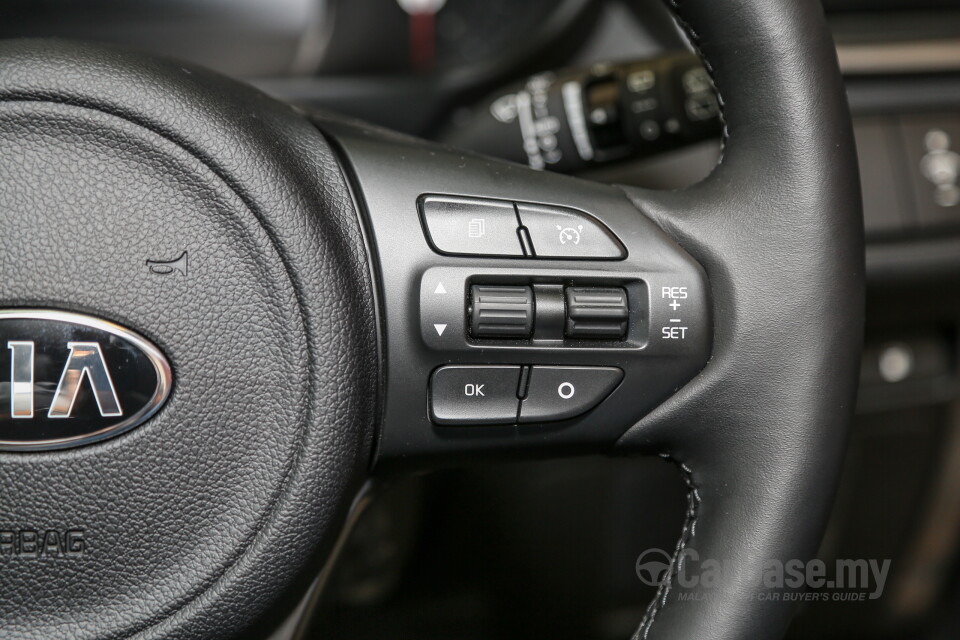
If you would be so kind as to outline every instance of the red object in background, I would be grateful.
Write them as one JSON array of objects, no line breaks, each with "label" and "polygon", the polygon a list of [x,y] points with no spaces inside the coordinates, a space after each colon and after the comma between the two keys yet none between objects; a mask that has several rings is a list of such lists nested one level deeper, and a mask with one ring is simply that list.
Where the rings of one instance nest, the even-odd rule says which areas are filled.
[{"label": "red object in background", "polygon": [[432,69],[434,62],[435,32],[435,14],[427,12],[416,12],[409,15],[409,52],[411,68],[416,71],[426,71]]}]

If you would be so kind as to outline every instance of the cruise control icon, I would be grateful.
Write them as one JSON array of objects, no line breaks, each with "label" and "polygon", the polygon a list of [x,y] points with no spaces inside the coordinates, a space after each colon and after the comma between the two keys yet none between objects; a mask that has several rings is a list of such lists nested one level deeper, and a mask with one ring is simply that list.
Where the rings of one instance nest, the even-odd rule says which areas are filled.
[{"label": "cruise control icon", "polygon": [[560,244],[564,245],[568,243],[576,245],[580,243],[582,231],[583,231],[583,225],[579,225],[575,228],[571,227],[562,227],[557,224],[557,228],[559,231],[559,240]]}]

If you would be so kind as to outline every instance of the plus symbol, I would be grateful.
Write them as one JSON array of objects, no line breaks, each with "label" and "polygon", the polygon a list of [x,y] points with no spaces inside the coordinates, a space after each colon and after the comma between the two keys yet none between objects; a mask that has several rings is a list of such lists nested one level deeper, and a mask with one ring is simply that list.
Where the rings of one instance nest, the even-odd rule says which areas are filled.
[{"label": "plus symbol", "polygon": [[674,310],[675,310],[681,305],[675,300],[671,302],[669,306]]}]

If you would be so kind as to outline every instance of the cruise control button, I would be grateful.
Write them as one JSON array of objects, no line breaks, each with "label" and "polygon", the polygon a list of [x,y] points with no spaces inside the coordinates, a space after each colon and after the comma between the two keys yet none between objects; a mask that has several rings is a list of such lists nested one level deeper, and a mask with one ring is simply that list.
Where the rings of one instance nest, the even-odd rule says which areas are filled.
[{"label": "cruise control button", "polygon": [[435,250],[441,253],[463,255],[508,256],[524,256],[518,233],[518,225],[513,203],[494,200],[445,196],[424,196],[419,203],[429,241]]},{"label": "cruise control button", "polygon": [[626,257],[626,250],[612,232],[594,218],[582,212],[562,207],[517,203],[517,209],[521,223],[528,230],[536,258],[565,258],[622,259]]},{"label": "cruise control button", "polygon": [[430,384],[430,408],[432,421],[439,424],[452,425],[511,424],[516,422],[519,399],[517,395],[521,366],[444,366],[433,373]]},{"label": "cruise control button", "polygon": [[566,367],[534,366],[531,372],[526,398],[522,401],[520,409],[520,423],[556,421],[574,417],[593,408],[606,398],[622,380],[624,374],[620,369],[612,367]]}]

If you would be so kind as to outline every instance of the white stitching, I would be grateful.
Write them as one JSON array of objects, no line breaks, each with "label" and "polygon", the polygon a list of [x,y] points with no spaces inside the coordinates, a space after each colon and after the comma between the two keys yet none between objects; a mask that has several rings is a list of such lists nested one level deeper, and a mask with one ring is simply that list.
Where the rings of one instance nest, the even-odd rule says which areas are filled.
[{"label": "white stitching", "polygon": [[719,109],[719,117],[722,127],[721,147],[718,165],[723,162],[725,148],[729,137],[728,125],[725,116],[725,103],[716,80],[716,75],[713,66],[702,52],[700,44],[700,37],[687,21],[680,14],[679,3],[675,0],[664,0],[671,10],[678,24],[688,35],[690,42],[710,77],[716,91]]},{"label": "white stitching", "polygon": [[658,612],[664,607],[676,576],[682,568],[682,562],[685,557],[683,553],[691,539],[695,536],[697,520],[701,501],[699,491],[694,482],[692,469],[684,463],[678,461],[669,454],[664,453],[660,457],[675,463],[680,469],[688,489],[687,496],[688,505],[684,523],[674,553],[671,558],[667,577],[661,581],[655,598],[648,606],[637,632],[633,636],[633,640],[646,640]]}]

